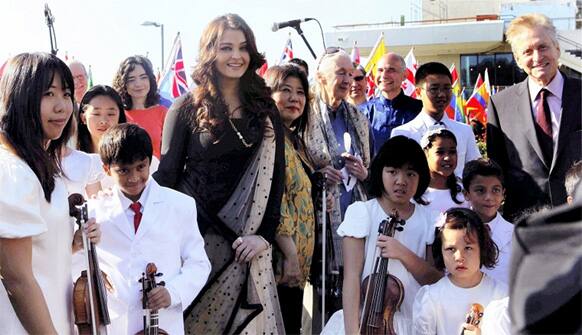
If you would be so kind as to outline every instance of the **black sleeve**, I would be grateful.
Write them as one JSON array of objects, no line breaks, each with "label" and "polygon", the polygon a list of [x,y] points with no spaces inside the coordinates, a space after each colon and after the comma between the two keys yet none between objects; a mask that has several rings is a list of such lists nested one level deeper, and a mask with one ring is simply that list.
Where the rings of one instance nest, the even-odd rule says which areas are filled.
[{"label": "black sleeve", "polygon": [[260,235],[270,243],[274,243],[276,230],[280,222],[280,209],[284,190],[285,172],[284,132],[282,124],[278,115],[278,113],[272,113],[272,117],[276,143],[276,149],[272,183],[266,210],[260,227],[256,233]]},{"label": "black sleeve", "polygon": [[185,150],[190,136],[190,128],[187,121],[183,117],[181,110],[184,105],[184,100],[188,97],[184,96],[175,101],[167,112],[163,128],[162,137],[161,160],[157,171],[153,174],[153,178],[161,185],[169,188],[176,189],[177,183],[181,179],[186,159],[186,154]]},{"label": "black sleeve", "polygon": [[487,111],[487,127],[486,129],[487,133],[486,137],[487,157],[499,164],[504,172],[509,168],[508,155],[505,146],[505,141],[503,132],[499,124],[498,112],[494,103],[494,99],[490,99]]}]

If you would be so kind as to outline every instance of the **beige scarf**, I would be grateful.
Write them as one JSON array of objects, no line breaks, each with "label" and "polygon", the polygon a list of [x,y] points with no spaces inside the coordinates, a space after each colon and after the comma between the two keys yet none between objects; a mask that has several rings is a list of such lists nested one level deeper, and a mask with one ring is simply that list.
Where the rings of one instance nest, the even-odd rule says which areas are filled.
[{"label": "beige scarf", "polygon": [[[307,132],[305,141],[309,154],[317,170],[329,165],[333,166],[332,159],[342,153],[337,151],[337,144],[326,106],[320,96],[316,95],[317,99],[314,99],[309,117],[309,127]],[[351,129],[356,132],[351,134],[353,139],[353,146],[360,154],[365,167],[369,169],[370,161],[369,124],[367,118],[353,105],[346,103],[345,116],[349,131]],[[341,245],[341,238],[337,235],[336,231],[342,221],[341,215],[340,198],[340,189],[339,185],[335,185],[327,190],[334,196],[334,207],[330,214],[331,226],[333,233],[335,254],[339,264],[337,265],[342,265],[343,261]],[[367,200],[367,193],[363,184],[358,180],[354,189],[354,193],[356,200],[361,201]],[[320,218],[321,213],[317,214]]]}]

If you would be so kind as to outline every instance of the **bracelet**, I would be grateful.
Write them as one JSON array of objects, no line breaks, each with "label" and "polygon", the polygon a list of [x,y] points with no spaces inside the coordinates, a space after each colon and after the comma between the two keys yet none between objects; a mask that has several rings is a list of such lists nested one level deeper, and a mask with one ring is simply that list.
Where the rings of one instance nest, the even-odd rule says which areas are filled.
[{"label": "bracelet", "polygon": [[265,243],[267,250],[271,245],[264,237],[260,235],[255,235],[257,236]]}]

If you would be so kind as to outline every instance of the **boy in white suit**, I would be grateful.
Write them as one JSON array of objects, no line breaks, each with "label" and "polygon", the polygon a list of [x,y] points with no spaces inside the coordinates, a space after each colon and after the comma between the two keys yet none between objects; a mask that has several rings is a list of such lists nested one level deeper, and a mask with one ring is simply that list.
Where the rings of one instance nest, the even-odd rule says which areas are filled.
[{"label": "boy in white suit", "polygon": [[161,186],[148,175],[152,154],[151,140],[145,130],[134,124],[122,124],[109,129],[101,140],[100,153],[105,172],[116,182],[111,194],[103,195],[89,202],[90,212],[102,226],[102,240],[98,247],[101,269],[108,274],[114,287],[113,291],[109,296],[108,306],[111,318],[109,333],[118,334],[135,334],[144,328],[140,278],[148,263],[154,263],[161,274],[160,280],[165,282],[165,286],[159,286],[148,293],[147,302],[149,309],[159,309],[159,327],[171,334],[184,334],[182,314],[198,294],[206,282],[211,267],[204,249],[204,242],[198,229],[196,206],[194,199],[171,189]]},{"label": "boy in white suit", "polygon": [[504,179],[501,167],[495,161],[488,159],[482,158],[468,162],[465,166],[463,173],[462,180],[464,189],[463,192],[466,200],[470,201],[471,207],[490,230],[492,239],[498,247],[498,257],[496,266],[490,269],[486,268],[482,269],[483,272],[500,282],[509,285],[510,283],[509,277],[513,230],[513,225],[504,219],[498,211],[504,200],[505,196]]}]

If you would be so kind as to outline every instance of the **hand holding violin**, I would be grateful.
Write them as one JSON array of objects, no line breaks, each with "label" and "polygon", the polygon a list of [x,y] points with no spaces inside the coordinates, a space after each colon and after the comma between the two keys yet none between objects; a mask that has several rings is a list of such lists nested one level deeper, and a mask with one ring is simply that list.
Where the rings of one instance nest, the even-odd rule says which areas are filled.
[{"label": "hand holding violin", "polygon": [[402,245],[400,241],[392,237],[381,234],[379,234],[376,245],[380,249],[382,258],[396,259],[400,260],[403,256],[409,249]]},{"label": "hand holding violin", "polygon": [[169,307],[171,304],[171,297],[168,290],[162,286],[157,286],[150,291],[147,296],[147,307],[151,309],[157,310]]},{"label": "hand holding violin", "polygon": [[[101,234],[100,225],[96,222],[95,218],[88,219],[86,230],[87,236],[92,244],[98,244],[101,238]],[[73,253],[83,249],[82,231],[80,230],[83,228],[79,228],[74,234],[73,243]]]}]

